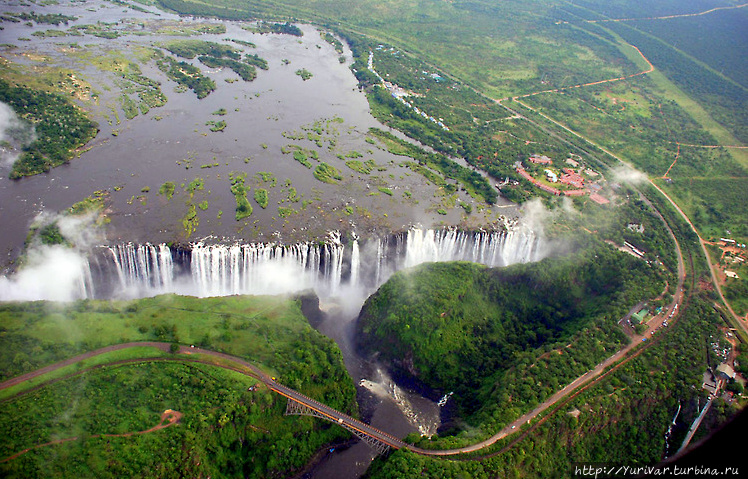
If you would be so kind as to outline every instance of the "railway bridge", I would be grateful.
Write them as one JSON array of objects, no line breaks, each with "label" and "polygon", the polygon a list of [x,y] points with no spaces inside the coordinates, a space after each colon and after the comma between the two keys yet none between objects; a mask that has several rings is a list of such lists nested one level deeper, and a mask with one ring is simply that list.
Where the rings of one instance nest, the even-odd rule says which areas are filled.
[{"label": "railway bridge", "polygon": [[270,390],[287,398],[286,415],[302,415],[320,418],[331,422],[348,430],[355,435],[378,453],[383,454],[392,449],[399,449],[409,445],[395,437],[308,397],[294,390],[273,381],[262,379]]}]

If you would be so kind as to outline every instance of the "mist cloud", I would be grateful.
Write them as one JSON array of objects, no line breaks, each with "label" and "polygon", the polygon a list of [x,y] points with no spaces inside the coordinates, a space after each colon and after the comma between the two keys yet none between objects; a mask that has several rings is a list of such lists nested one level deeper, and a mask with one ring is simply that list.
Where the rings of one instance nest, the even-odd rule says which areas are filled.
[{"label": "mist cloud", "polygon": [[31,301],[35,300],[70,301],[91,296],[92,290],[87,254],[90,247],[100,243],[103,238],[101,231],[94,226],[95,214],[71,216],[42,212],[35,218],[34,225],[40,228],[55,222],[65,240],[72,245],[44,245],[37,237],[28,248],[23,263],[16,272],[8,276],[0,276],[0,301]]},{"label": "mist cloud", "polygon": [[632,185],[636,185],[644,183],[648,181],[648,177],[643,172],[627,166],[619,166],[611,170],[611,175],[614,180],[621,183]]},{"label": "mist cloud", "polygon": [[20,154],[21,149],[36,140],[36,135],[32,125],[20,119],[16,114],[12,107],[5,103],[0,102],[0,165],[9,167],[14,163]]},{"label": "mist cloud", "polygon": [[550,210],[548,210],[539,198],[534,198],[522,204],[520,221],[518,223],[534,232],[537,236],[541,237],[544,235],[545,227],[552,220],[553,214]]},{"label": "mist cloud", "polygon": [[0,301],[30,301],[37,300],[70,301],[85,297],[86,286],[86,279],[88,275],[88,265],[84,256],[75,250],[59,245],[34,248],[29,250],[24,266],[16,273],[10,277],[0,276]]}]

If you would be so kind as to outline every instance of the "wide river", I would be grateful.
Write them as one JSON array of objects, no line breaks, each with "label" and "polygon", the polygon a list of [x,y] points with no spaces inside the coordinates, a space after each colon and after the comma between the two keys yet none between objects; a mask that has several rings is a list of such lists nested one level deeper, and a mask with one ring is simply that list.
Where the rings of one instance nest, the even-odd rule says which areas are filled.
[{"label": "wide river", "polygon": [[[29,227],[40,212],[58,213],[97,191],[106,192],[110,222],[106,230],[106,242],[194,241],[209,236],[244,242],[277,240],[289,242],[323,237],[330,229],[347,229],[366,235],[369,230],[396,231],[416,222],[427,226],[438,224],[483,225],[515,212],[510,208],[486,208],[467,217],[454,200],[473,202],[463,191],[448,199],[426,179],[401,165],[404,158],[390,154],[366,135],[371,127],[386,129],[371,116],[365,95],[359,90],[349,67],[352,58],[348,49],[341,57],[313,26],[301,25],[304,36],[254,34],[236,23],[139,12],[105,2],[89,1],[37,7],[37,13],[59,12],[78,18],[64,26],[3,22],[1,55],[22,71],[43,73],[46,78],[73,73],[75,81],[99,95],[96,99],[83,94],[79,103],[97,119],[101,130],[85,151],[66,165],[44,174],[16,181],[7,180],[8,158],[0,167],[0,220],[3,225],[0,246],[5,264],[19,255]],[[189,32],[205,25],[224,24],[227,33],[198,35],[201,40],[225,43],[268,60],[269,70],[259,70],[255,81],[243,82],[231,70],[212,70],[191,59],[218,87],[202,101],[191,91],[179,91],[146,54],[170,41],[188,38],[175,32]],[[161,91],[169,98],[166,104],[127,121],[120,99],[124,93],[137,102],[132,86],[111,71],[113,62],[138,64],[144,76],[161,83]],[[340,170],[342,178],[336,186],[316,180],[311,170],[281,151],[293,144],[318,154],[320,160]],[[254,212],[243,221],[234,220],[235,200],[230,191],[230,175],[246,173]],[[38,37],[33,34],[47,30],[66,31],[75,25],[105,24],[126,34],[112,40],[89,35]],[[374,160],[378,168],[368,174],[355,171],[344,164],[348,159]],[[252,201],[253,189],[267,189],[269,204],[264,209]],[[194,231],[186,231],[183,220],[191,204],[198,215]],[[176,184],[176,194],[170,201],[157,192],[166,181]],[[205,186],[190,196],[183,186],[200,177]],[[224,120],[227,126],[222,132],[212,132],[206,122]],[[295,71],[306,68],[314,76],[305,82]],[[296,201],[289,200],[291,186],[298,192]],[[255,49],[226,39],[254,43]],[[21,11],[25,8],[5,5],[6,11]],[[278,207],[294,210],[284,217]]]},{"label": "wide river", "polygon": [[[304,36],[251,33],[235,22],[180,17],[147,7],[152,12],[141,12],[107,2],[89,0],[34,7],[36,13],[60,13],[78,18],[60,26],[6,22],[2,24],[0,53],[17,71],[37,76],[43,82],[61,78],[78,88],[70,96],[99,123],[100,134],[68,164],[40,175],[16,181],[7,179],[14,152],[5,150],[0,165],[0,263],[7,268],[21,254],[29,227],[42,216],[47,221],[97,191],[105,195],[109,224],[79,237],[93,244],[191,242],[206,238],[223,242],[296,242],[322,238],[331,230],[353,231],[361,235],[400,231],[412,224],[473,227],[491,224],[518,213],[508,201],[494,207],[476,207],[468,218],[456,202],[475,202],[462,191],[450,198],[423,177],[402,165],[404,158],[393,155],[367,135],[370,128],[388,129],[374,119],[349,67],[353,59],[347,47],[341,56],[312,25],[300,25]],[[412,432],[434,433],[439,423],[439,409],[434,402],[400,389],[374,365],[365,363],[354,351],[352,337],[356,307],[329,304],[330,313],[318,329],[334,339],[342,349],[347,368],[364,396],[372,425],[400,437]],[[230,44],[246,54],[256,54],[268,61],[269,70],[259,70],[255,81],[243,82],[233,71],[209,69],[195,60],[188,60],[216,82],[216,90],[200,101],[193,92],[181,90],[159,70],[149,53],[206,25],[225,25],[225,34],[201,34],[192,38]],[[167,104],[126,120],[121,101],[123,94],[138,102],[133,86],[112,70],[129,62],[138,64],[143,76],[159,82]],[[374,456],[372,450],[360,443],[346,450],[329,454],[313,471],[314,478],[354,477],[363,474]],[[281,150],[292,145],[317,153],[319,160],[338,168],[343,178],[335,185],[319,182],[309,169]],[[254,211],[248,219],[236,221],[230,178],[245,172]],[[116,39],[102,39],[86,33],[81,36],[41,35],[45,30],[66,31],[76,25],[100,25],[123,34]],[[368,174],[346,167],[345,160],[374,161],[378,167]],[[269,201],[265,209],[252,201],[254,189],[267,189]],[[166,181],[177,185],[173,199],[157,193]],[[198,216],[189,230],[182,220],[192,207]],[[6,12],[28,12],[28,7],[10,3],[3,6]],[[185,186],[200,177],[204,187],[190,194]],[[225,130],[212,133],[208,121],[226,121]],[[295,72],[304,68],[313,75],[306,82]],[[4,136],[10,120],[2,119],[0,135]],[[281,207],[293,210],[281,215]]]}]

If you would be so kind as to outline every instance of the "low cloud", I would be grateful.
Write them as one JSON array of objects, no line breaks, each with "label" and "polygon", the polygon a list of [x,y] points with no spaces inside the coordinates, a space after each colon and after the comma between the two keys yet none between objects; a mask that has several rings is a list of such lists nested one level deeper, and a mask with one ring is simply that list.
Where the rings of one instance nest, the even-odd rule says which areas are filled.
[{"label": "low cloud", "polygon": [[644,183],[648,181],[648,177],[642,172],[627,166],[620,166],[611,170],[611,175],[613,180],[625,184],[636,185]]},{"label": "low cloud", "polygon": [[16,160],[20,154],[22,148],[29,145],[36,140],[36,135],[33,126],[26,122],[20,119],[10,105],[0,102],[0,165],[10,167]]},{"label": "low cloud", "polygon": [[538,236],[543,236],[545,230],[545,226],[553,219],[553,213],[549,210],[548,210],[539,198],[533,198],[522,205],[519,223],[532,231]]},{"label": "low cloud", "polygon": [[103,237],[101,231],[94,226],[95,214],[70,216],[41,212],[34,221],[35,226],[40,228],[53,223],[57,224],[61,234],[70,245],[44,245],[37,237],[28,248],[22,264],[15,273],[8,276],[0,276],[0,301],[31,301],[35,300],[70,301],[93,296],[93,292],[87,253],[92,246],[100,244]]},{"label": "low cloud", "polygon": [[522,204],[519,221],[520,228],[530,229],[537,239],[536,248],[531,261],[537,261],[549,256],[559,256],[571,253],[575,248],[569,236],[559,237],[554,234],[549,238],[546,232],[560,217],[568,218],[574,216],[579,216],[579,211],[575,209],[572,201],[568,198],[562,198],[560,204],[554,209],[549,209],[545,206],[540,198],[534,198]]},{"label": "low cloud", "polygon": [[0,276],[0,301],[30,301],[37,300],[70,301],[86,297],[87,293],[89,273],[88,264],[82,253],[60,245],[32,248],[27,254],[24,266],[17,272],[10,277]]}]

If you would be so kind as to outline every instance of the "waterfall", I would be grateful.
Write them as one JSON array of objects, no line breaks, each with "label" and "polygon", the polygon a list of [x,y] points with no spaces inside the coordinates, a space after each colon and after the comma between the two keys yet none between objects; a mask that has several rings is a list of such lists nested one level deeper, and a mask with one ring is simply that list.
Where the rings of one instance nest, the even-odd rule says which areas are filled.
[{"label": "waterfall", "polygon": [[404,266],[409,267],[425,262],[460,261],[469,261],[484,264],[492,267],[539,260],[537,240],[532,232],[518,232],[514,231],[506,232],[469,232],[454,230],[423,230],[414,228],[407,232],[406,250]]},{"label": "waterfall", "polygon": [[198,243],[192,246],[190,257],[190,268],[193,285],[198,296],[214,296],[238,294],[280,294],[313,287],[328,287],[331,293],[335,291],[340,282],[342,265],[342,246],[334,244],[313,245],[309,244],[301,244],[286,246],[271,244],[223,245],[219,244],[209,245]]},{"label": "waterfall", "polygon": [[171,282],[173,278],[173,266],[172,253],[169,247],[164,244],[156,246],[149,243],[138,245],[129,243],[107,247],[115,264],[120,287],[124,289],[139,288],[145,288],[168,291],[171,286]]},{"label": "waterfall", "polygon": [[11,275],[0,275],[0,301],[34,301],[38,300],[61,301],[70,301],[78,299],[95,297],[100,292],[94,288],[95,281],[89,260],[77,251],[61,245],[54,245],[37,248],[32,248],[28,253],[23,267]]},{"label": "waterfall", "polygon": [[358,286],[359,275],[360,265],[360,250],[358,240],[357,238],[354,238],[352,246],[351,259],[350,273],[350,277],[349,284],[354,287]]},{"label": "waterfall", "polygon": [[483,231],[474,232],[446,229],[442,230],[413,228],[400,234],[363,239],[353,235],[350,241],[344,242],[339,232],[331,232],[325,241],[286,245],[274,243],[218,244],[195,243],[183,248],[172,248],[165,244],[124,244],[105,247],[104,265],[98,275],[98,283],[105,283],[115,276],[116,284],[109,287],[109,296],[139,296],[169,292],[197,295],[202,297],[241,294],[282,294],[313,288],[322,298],[344,294],[343,287],[354,287],[370,293],[380,286],[396,271],[426,262],[467,261],[485,264],[492,267],[539,260],[542,256],[538,238],[530,231],[491,232]]}]

